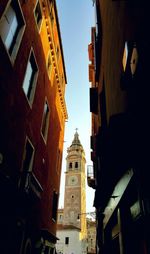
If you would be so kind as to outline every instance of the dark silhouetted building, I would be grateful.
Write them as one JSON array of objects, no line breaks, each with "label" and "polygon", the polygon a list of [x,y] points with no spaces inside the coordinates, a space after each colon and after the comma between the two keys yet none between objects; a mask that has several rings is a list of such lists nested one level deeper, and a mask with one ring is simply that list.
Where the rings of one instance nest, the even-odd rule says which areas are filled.
[{"label": "dark silhouetted building", "polygon": [[150,185],[149,170],[150,166],[149,157],[149,143],[150,139],[149,134],[150,130],[149,119],[150,100],[149,99],[149,63],[150,53],[149,49],[150,43],[148,31],[150,22],[149,7],[150,3],[139,1],[123,1],[95,0],[96,18],[96,27],[92,29],[91,44],[88,46],[90,63],[89,68],[89,79],[91,83],[90,94],[90,110],[92,114],[91,158],[93,162],[93,171],[90,170],[88,176],[88,185],[95,189],[95,196],[94,203],[97,213],[97,253],[103,254],[112,253],[134,253],[143,254],[150,253]]}]

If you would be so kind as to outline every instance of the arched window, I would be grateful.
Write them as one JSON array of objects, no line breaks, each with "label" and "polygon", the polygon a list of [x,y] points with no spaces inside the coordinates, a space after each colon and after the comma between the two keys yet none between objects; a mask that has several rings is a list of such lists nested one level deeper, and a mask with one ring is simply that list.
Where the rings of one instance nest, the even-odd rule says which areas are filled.
[{"label": "arched window", "polygon": [[69,168],[72,168],[72,162],[69,163]]},{"label": "arched window", "polygon": [[78,162],[75,162],[75,168],[78,168]]}]

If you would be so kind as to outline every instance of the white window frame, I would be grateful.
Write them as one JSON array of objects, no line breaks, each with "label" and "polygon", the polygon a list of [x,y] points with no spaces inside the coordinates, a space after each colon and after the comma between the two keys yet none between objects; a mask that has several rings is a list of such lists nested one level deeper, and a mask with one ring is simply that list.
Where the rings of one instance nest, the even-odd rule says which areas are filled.
[{"label": "white window frame", "polygon": [[[26,70],[25,73],[22,87],[28,102],[31,107],[32,107],[33,102],[36,89],[38,75],[39,71],[38,66],[35,55],[32,47],[29,54],[29,56],[28,61],[26,66]],[[31,74],[29,82],[30,82],[27,88],[26,89],[25,85],[26,87],[25,82],[27,82],[27,71],[29,68],[29,63],[31,63],[30,65],[34,68],[31,70],[33,70],[32,74]],[[30,91],[30,95],[28,95],[29,89]],[[32,82],[31,80],[32,78]]]},{"label": "white window frame", "polygon": [[[25,25],[25,20],[22,12],[20,4],[18,0],[13,0],[9,1],[0,20],[0,36],[8,55],[13,66],[17,55],[22,39],[25,29],[26,23]],[[8,46],[6,41],[8,37],[12,37],[11,42],[9,42],[10,45]],[[14,25],[16,20],[17,26],[14,32],[14,29],[12,29],[12,22]],[[8,32],[6,36],[6,31],[2,30],[2,27],[4,27],[4,24]],[[9,27],[9,21],[12,21],[11,25]],[[15,15],[11,16],[11,14],[14,12]],[[13,17],[13,21],[12,19]]]},{"label": "white window frame", "polygon": [[[34,10],[34,14],[35,22],[39,32],[40,32],[42,22],[43,18],[42,8],[41,7],[40,0],[37,0],[35,6]],[[38,23],[37,24],[37,19],[35,14],[37,6],[38,6],[39,3],[39,5],[41,17]]]},{"label": "white window frame", "polygon": [[[47,139],[49,127],[50,113],[50,109],[47,98],[45,98],[43,110],[43,113],[41,127],[41,134],[45,142],[46,143],[47,143]],[[47,105],[48,109],[48,115],[46,117],[46,121],[43,119],[45,119],[45,105]],[[43,123],[45,125],[44,132],[43,134]],[[45,121],[45,123],[43,122]]]}]

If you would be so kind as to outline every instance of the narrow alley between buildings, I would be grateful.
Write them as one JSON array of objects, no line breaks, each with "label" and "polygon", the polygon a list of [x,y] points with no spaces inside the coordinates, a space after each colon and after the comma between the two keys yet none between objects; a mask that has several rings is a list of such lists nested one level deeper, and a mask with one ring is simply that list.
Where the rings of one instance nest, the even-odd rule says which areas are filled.
[{"label": "narrow alley between buildings", "polygon": [[[64,0],[0,0],[0,199],[1,203],[0,216],[0,253],[7,254],[131,254],[150,254],[150,185],[149,170],[150,166],[149,157],[150,126],[149,121],[150,110],[149,89],[149,71],[150,47],[149,30],[150,20],[149,9],[150,5],[149,1],[131,0],[78,0],[74,1]],[[64,200],[63,207],[59,207],[59,202],[63,196]]]}]

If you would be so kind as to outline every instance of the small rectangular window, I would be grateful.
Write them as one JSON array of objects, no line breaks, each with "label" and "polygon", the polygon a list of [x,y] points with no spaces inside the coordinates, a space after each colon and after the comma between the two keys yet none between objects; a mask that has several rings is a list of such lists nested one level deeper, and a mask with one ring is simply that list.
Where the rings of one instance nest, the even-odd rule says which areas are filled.
[{"label": "small rectangular window", "polygon": [[13,9],[11,5],[10,5],[7,10],[1,22],[3,23],[2,25],[1,34],[3,35],[2,38],[5,45],[8,51],[11,53],[12,47],[12,46],[17,29],[18,25],[18,22],[16,14],[14,9]]},{"label": "small rectangular window", "polygon": [[78,162],[75,162],[75,168],[78,168]]},{"label": "small rectangular window", "polygon": [[72,168],[72,162],[69,163],[69,168]]},{"label": "small rectangular window", "polygon": [[32,104],[34,96],[35,90],[37,79],[38,69],[33,52],[34,51],[32,51],[29,58],[27,65],[24,79],[23,84],[23,89],[27,97],[29,102]]},{"label": "small rectangular window", "polygon": [[55,191],[53,191],[53,199],[52,212],[52,220],[53,218],[56,222],[57,217],[57,213],[58,201],[58,193]]},{"label": "small rectangular window", "polygon": [[39,1],[38,1],[36,5],[34,13],[35,17],[35,20],[38,28],[40,31],[40,28],[42,20],[42,13]]},{"label": "small rectangular window", "polygon": [[49,107],[47,101],[45,101],[43,114],[42,127],[41,129],[42,133],[43,136],[45,141],[47,140],[48,131],[49,123],[49,118],[50,114]]},{"label": "small rectangular window", "polygon": [[69,243],[69,237],[65,237],[65,244],[68,245]]},{"label": "small rectangular window", "polygon": [[22,176],[21,176],[19,185],[21,189],[25,190],[27,192],[29,191],[31,179],[31,174],[33,165],[34,155],[34,148],[31,142],[27,137],[26,140],[23,156],[23,161],[22,172]]},{"label": "small rectangular window", "polygon": [[34,148],[29,139],[27,137],[24,151],[23,169],[23,171],[32,171],[33,162],[34,156]]},{"label": "small rectangular window", "polygon": [[0,21],[0,36],[11,58],[14,61],[16,57],[20,44],[23,34],[25,28],[25,24],[24,20],[19,3],[16,1],[12,0],[9,5],[10,6],[7,6],[5,11]]}]

